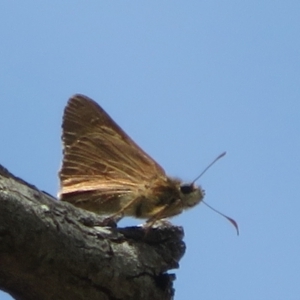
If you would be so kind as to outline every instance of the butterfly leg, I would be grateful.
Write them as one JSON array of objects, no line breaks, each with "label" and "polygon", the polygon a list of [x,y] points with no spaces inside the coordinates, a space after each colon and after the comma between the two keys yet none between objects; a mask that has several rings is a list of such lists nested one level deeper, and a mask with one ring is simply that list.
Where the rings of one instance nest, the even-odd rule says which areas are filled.
[{"label": "butterfly leg", "polygon": [[169,211],[171,206],[174,210],[174,207],[180,204],[180,200],[177,200],[171,204],[167,204],[161,207],[151,218],[147,220],[146,225],[146,226],[151,228],[155,223],[156,222],[162,219],[167,217],[171,217],[172,215]]},{"label": "butterfly leg", "polygon": [[161,209],[154,215],[149,219],[147,220],[146,225],[147,228],[151,228],[155,223],[156,222],[159,220],[160,220],[164,217],[165,213],[168,209],[169,205],[164,205],[166,206],[161,207]]},{"label": "butterfly leg", "polygon": [[131,200],[118,211],[109,217],[109,218],[113,218],[113,219],[117,217],[117,218],[121,216],[121,218],[119,220],[124,217],[126,209],[130,208],[130,207],[134,206],[135,203],[141,200],[141,197],[137,197]]},{"label": "butterfly leg", "polygon": [[115,215],[109,216],[106,218],[104,220],[101,224],[101,226],[115,227],[118,225],[116,225],[124,216],[124,214],[118,214],[120,215],[113,214]]}]

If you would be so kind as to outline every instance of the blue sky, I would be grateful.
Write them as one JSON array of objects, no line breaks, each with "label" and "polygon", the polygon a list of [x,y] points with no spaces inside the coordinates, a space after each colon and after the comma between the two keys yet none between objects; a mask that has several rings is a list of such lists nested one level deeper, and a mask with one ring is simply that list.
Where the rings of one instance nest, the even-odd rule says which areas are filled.
[{"label": "blue sky", "polygon": [[[300,241],[299,219],[300,203],[299,183],[300,179],[300,1],[266,1],[78,1],[68,2],[50,1],[2,2],[0,13],[0,101],[1,105],[0,134],[2,145],[0,149],[0,163],[21,178],[52,194],[56,194],[58,187],[58,171],[61,159],[60,125],[64,106],[71,95],[79,92],[95,99],[140,146],[161,164],[168,174],[189,181],[193,180],[217,155],[226,150],[228,154],[198,181],[206,191],[206,202],[235,219],[240,225],[240,237],[236,236],[234,228],[223,218],[201,205],[171,220],[184,227],[187,250],[176,273],[176,299],[243,299],[299,299]],[[127,219],[121,225],[139,224],[137,220]],[[0,299],[12,299],[1,292]]]}]

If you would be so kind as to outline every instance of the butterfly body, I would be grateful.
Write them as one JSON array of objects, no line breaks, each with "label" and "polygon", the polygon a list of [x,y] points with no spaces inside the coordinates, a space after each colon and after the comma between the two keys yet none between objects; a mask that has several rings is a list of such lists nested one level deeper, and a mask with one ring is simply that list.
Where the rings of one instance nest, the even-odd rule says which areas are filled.
[{"label": "butterfly body", "polygon": [[[114,194],[100,194],[98,190],[86,191],[79,191],[68,193],[61,193],[61,200],[69,202],[80,208],[95,212],[99,214],[110,215],[121,212],[125,215],[143,219],[150,219],[158,217],[158,219],[170,217],[180,214],[185,209],[192,207],[197,204],[203,199],[204,191],[197,187],[194,188],[194,191],[186,196],[181,192],[180,187],[181,189],[180,181],[175,179],[168,179],[168,185],[164,186],[159,185],[145,186],[144,189],[135,192],[128,190],[127,192],[123,190],[121,191],[114,190]],[[129,207],[125,207],[130,203]]]},{"label": "butterfly body", "polygon": [[173,216],[179,214],[185,209],[192,207],[201,202],[204,196],[204,191],[193,184],[184,184],[179,180],[168,177],[162,168],[132,140],[111,118],[96,102],[83,95],[76,95],[70,98],[65,110],[63,120],[63,133],[62,138],[64,146],[64,157],[60,174],[61,187],[59,195],[60,199],[87,210],[93,211],[99,214],[110,215],[121,214],[146,219],[152,223],[159,219]]}]

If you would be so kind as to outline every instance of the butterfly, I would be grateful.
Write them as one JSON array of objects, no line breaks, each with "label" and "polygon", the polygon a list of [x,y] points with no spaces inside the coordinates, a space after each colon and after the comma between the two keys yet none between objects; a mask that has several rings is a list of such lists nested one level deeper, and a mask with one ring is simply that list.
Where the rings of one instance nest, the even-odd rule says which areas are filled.
[{"label": "butterfly", "polygon": [[204,190],[193,182],[187,184],[178,179],[167,176],[163,168],[138,146],[113,120],[95,101],[83,95],[77,94],[70,98],[64,111],[62,128],[63,154],[62,166],[59,174],[61,186],[60,187],[59,198],[83,209],[110,216],[132,216],[137,218],[146,219],[148,224],[153,224],[158,220],[178,215],[184,210],[193,207],[201,202],[204,197]]}]

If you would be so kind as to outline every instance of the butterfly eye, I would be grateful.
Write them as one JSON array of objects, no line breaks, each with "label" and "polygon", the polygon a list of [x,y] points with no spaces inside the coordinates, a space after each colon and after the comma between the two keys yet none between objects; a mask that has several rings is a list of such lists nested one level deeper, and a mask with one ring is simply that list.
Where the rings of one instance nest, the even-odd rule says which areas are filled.
[{"label": "butterfly eye", "polygon": [[193,192],[194,190],[194,186],[191,184],[184,184],[186,185],[181,185],[180,187],[180,191],[184,194],[189,194]]}]

